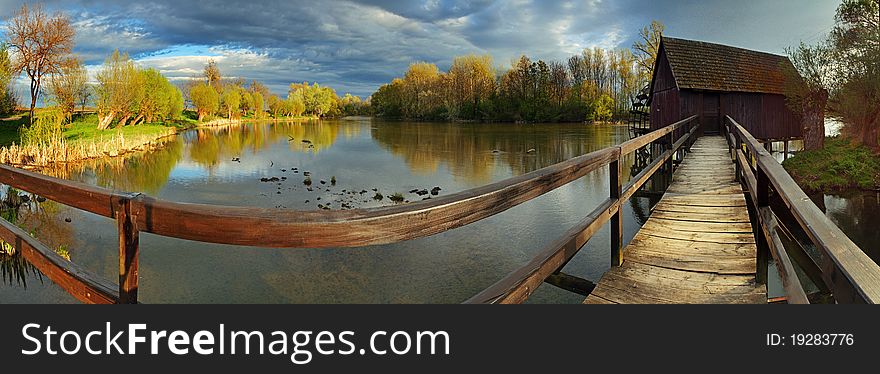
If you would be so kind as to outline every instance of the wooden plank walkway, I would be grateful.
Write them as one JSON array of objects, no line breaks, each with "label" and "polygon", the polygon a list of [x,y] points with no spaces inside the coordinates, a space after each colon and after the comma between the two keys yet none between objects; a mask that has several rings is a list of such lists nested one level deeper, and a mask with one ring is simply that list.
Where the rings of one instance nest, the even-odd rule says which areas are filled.
[{"label": "wooden plank walkway", "polygon": [[767,303],[766,287],[755,285],[756,246],[742,188],[734,179],[735,170],[730,158],[726,141],[721,136],[703,136],[697,140],[673,176],[673,182],[653,211],[649,219],[625,249],[623,266],[611,268],[601,279],[584,304],[632,303],[696,303],[700,304],[723,303]]}]

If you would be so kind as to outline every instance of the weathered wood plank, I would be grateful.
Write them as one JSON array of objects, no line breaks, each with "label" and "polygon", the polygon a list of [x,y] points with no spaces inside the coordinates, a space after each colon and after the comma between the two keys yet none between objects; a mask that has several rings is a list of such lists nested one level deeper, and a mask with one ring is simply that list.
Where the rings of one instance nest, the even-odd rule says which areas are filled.
[{"label": "weathered wood plank", "polygon": [[731,159],[726,140],[719,137],[704,137],[697,140],[673,177],[673,182],[658,204],[654,206],[650,217],[625,249],[625,261],[622,266],[613,268],[602,277],[593,291],[583,302],[590,304],[612,303],[766,303],[766,287],[755,282],[756,243],[742,188],[735,180],[734,164]]}]

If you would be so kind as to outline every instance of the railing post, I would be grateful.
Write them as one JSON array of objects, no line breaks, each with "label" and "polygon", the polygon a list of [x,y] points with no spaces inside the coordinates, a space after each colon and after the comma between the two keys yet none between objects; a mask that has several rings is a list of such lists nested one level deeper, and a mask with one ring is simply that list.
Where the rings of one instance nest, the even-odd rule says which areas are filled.
[{"label": "railing post", "polygon": [[[623,265],[623,251],[622,222],[620,208],[624,203],[619,201],[615,212],[610,219],[611,236],[610,240],[611,244],[611,267]],[[619,200],[622,194],[621,171],[621,163],[622,155],[619,153],[615,160],[609,164],[610,176],[609,174],[610,194],[610,198]]]},{"label": "railing post", "polygon": [[119,242],[119,303],[124,304],[134,304],[138,302],[139,238],[139,233],[136,226],[136,214],[132,210],[132,199],[136,198],[137,194],[120,196],[115,210],[118,228]]},{"label": "railing post", "polygon": [[[769,244],[765,235],[762,229],[756,228],[756,245],[757,249],[756,258],[756,284],[767,285],[769,253]],[[756,207],[756,214],[760,213],[762,207],[769,207],[769,179],[759,162],[756,168],[756,196],[757,200],[755,203]]]}]

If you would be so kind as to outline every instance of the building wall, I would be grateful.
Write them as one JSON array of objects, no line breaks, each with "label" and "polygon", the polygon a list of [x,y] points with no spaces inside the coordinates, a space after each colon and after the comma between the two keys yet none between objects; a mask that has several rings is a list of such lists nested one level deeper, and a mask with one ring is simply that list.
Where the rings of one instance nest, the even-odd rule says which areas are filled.
[{"label": "building wall", "polygon": [[[802,138],[801,119],[786,106],[784,95],[773,94],[730,92],[717,92],[720,96],[719,114],[722,121],[727,114],[744,127],[754,136],[759,139],[771,139],[776,140]],[[692,115],[698,115],[702,124],[704,120],[703,115],[709,111],[709,106],[705,106],[704,96],[717,94],[686,89],[678,90],[672,70],[665,55],[665,50],[661,48],[653,81],[651,105],[651,129],[657,129],[667,126]]]}]

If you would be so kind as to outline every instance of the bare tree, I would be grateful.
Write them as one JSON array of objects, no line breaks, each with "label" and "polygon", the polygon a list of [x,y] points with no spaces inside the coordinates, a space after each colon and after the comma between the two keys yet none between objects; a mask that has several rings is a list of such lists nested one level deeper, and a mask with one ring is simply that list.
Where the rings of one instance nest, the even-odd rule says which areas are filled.
[{"label": "bare tree", "polygon": [[25,4],[7,23],[7,34],[9,47],[16,57],[13,69],[16,74],[25,73],[30,80],[30,117],[32,122],[35,105],[41,89],[42,80],[46,75],[57,73],[66,56],[71,52],[74,42],[75,32],[66,14],[58,13],[49,16],[39,4],[30,8]]}]

